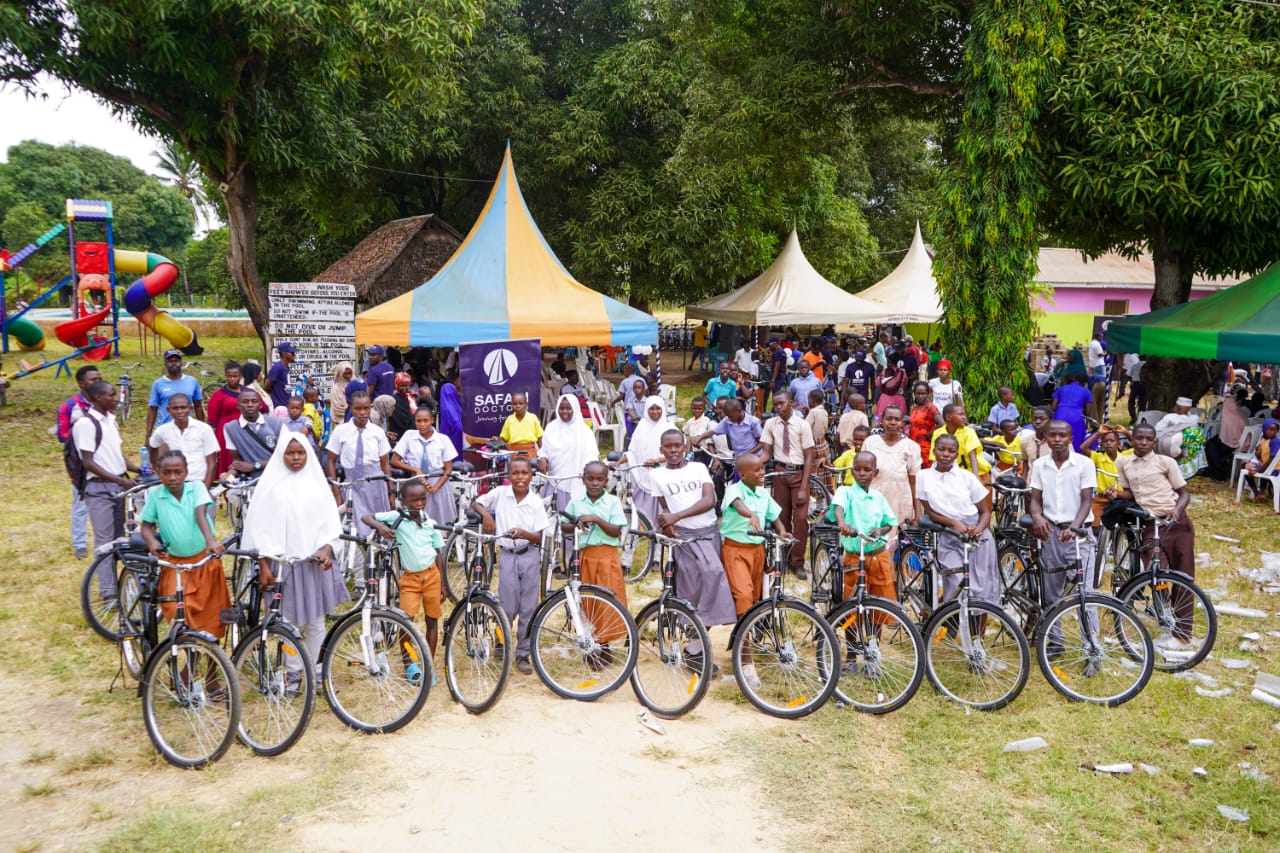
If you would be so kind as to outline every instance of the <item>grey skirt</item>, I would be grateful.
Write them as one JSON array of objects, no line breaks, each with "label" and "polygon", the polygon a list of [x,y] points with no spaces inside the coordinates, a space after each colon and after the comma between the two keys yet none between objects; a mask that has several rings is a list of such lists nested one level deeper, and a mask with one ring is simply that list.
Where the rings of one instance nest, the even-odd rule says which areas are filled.
[{"label": "grey skirt", "polygon": [[[304,626],[321,620],[339,605],[351,599],[341,580],[341,573],[335,566],[327,571],[313,562],[286,563],[283,574],[285,583],[282,604],[282,611],[285,618],[296,626]],[[277,564],[272,568],[278,578],[281,574],[281,566]]]},{"label": "grey skirt", "polygon": [[738,617],[721,557],[721,537],[716,524],[699,529],[677,528],[681,538],[696,539],[674,549],[676,593],[690,602],[706,627],[735,623]]},{"label": "grey skirt", "polygon": [[[970,598],[999,605],[1001,594],[997,563],[997,551],[990,528],[979,537],[976,547],[970,551]],[[950,532],[943,532],[937,536],[937,558],[940,565],[948,569],[961,567],[964,563],[964,547],[958,536]],[[962,574],[943,575],[944,596],[950,601],[959,589]],[[966,525],[976,524],[978,517],[976,513],[959,519]]]}]

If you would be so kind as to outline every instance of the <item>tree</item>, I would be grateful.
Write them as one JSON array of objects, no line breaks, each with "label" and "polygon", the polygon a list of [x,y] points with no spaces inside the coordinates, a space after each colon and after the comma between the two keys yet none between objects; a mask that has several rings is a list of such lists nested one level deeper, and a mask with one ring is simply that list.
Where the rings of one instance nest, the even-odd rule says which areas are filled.
[{"label": "tree", "polygon": [[184,252],[185,266],[193,292],[213,295],[218,305],[231,309],[243,308],[235,283],[230,276],[226,260],[228,237],[226,227],[209,230],[202,238],[190,241]]},{"label": "tree", "polygon": [[227,211],[229,269],[260,336],[266,330],[267,293],[258,269],[256,245],[261,181],[276,175],[314,184],[375,159],[401,162],[412,149],[417,128],[434,120],[457,89],[459,53],[482,17],[478,0],[226,0],[23,0],[0,6],[0,78],[36,90],[40,72],[98,95],[143,130],[174,141],[189,153],[218,190]]}]

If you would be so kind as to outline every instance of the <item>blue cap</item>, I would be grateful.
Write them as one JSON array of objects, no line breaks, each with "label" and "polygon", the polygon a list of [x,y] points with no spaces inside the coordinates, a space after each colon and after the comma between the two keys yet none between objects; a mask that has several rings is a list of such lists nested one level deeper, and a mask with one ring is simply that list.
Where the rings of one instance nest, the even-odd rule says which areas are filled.
[{"label": "blue cap", "polygon": [[276,345],[276,349],[281,353],[287,353],[296,354],[296,349],[290,342],[281,342]]}]

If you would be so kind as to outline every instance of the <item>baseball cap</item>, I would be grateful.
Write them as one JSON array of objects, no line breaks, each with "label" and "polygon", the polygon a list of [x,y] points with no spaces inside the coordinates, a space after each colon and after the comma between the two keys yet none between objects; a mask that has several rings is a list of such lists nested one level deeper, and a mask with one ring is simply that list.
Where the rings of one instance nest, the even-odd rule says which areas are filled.
[{"label": "baseball cap", "polygon": [[372,345],[367,347],[366,348],[366,353],[372,355],[385,355],[385,348],[380,345]]},{"label": "baseball cap", "polygon": [[164,359],[167,360],[170,358],[181,358],[183,354],[180,349],[172,348],[165,351],[164,355]]},{"label": "baseball cap", "polygon": [[290,342],[279,342],[276,347],[279,353],[289,353],[296,354],[296,349]]},{"label": "baseball cap", "polygon": [[856,349],[853,354],[855,360],[860,360],[865,359],[866,355],[866,351],[862,349]]}]

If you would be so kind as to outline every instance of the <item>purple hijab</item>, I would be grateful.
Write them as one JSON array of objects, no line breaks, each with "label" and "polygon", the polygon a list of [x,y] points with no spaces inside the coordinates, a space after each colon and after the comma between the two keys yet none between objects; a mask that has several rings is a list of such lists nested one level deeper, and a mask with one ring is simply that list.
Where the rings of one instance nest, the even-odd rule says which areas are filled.
[{"label": "purple hijab", "polygon": [[442,384],[439,395],[439,409],[436,426],[438,430],[452,441],[459,455],[463,453],[466,447],[463,436],[462,417],[462,408],[457,388],[453,383],[447,382]]}]

